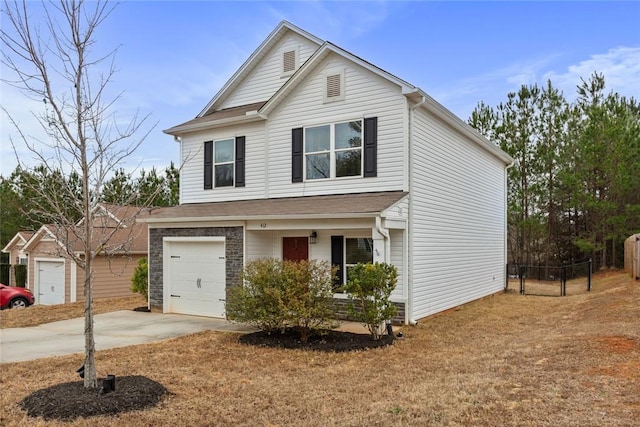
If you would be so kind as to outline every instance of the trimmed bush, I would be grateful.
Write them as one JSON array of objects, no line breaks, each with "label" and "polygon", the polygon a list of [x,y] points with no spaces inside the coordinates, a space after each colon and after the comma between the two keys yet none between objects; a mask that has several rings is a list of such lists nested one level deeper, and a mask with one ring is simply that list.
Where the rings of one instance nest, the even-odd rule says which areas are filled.
[{"label": "trimmed bush", "polygon": [[27,265],[23,264],[18,264],[13,266],[14,268],[15,278],[16,282],[16,286],[24,288],[26,287],[27,267]]},{"label": "trimmed bush", "polygon": [[397,283],[397,270],[395,266],[384,263],[366,264],[360,263],[350,269],[348,281],[344,288],[348,295],[349,301],[348,307],[351,317],[365,325],[374,340],[380,339],[384,330],[384,323],[392,319],[397,310],[390,300],[390,296]]},{"label": "trimmed bush", "polygon": [[315,260],[294,262],[275,259],[261,259],[248,262],[244,269],[242,277],[244,285],[229,289],[227,296],[226,309],[227,316],[232,320],[246,323],[268,332],[283,331],[287,328],[294,328],[300,335],[301,341],[306,342],[312,335],[334,326],[332,321],[334,314],[331,305],[331,299],[333,295],[332,284],[335,272],[327,261],[320,262]]},{"label": "trimmed bush", "polygon": [[142,295],[146,298],[148,298],[148,262],[147,258],[142,258],[138,260],[138,262],[133,275],[131,279],[132,284],[131,291]]}]

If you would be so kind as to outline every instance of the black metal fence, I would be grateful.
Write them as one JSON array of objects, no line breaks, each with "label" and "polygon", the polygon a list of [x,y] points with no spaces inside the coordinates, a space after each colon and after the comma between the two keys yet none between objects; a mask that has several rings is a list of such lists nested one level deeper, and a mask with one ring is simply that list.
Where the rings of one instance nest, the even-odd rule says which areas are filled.
[{"label": "black metal fence", "polygon": [[513,289],[524,295],[563,296],[587,292],[591,291],[592,275],[592,259],[586,261],[569,265],[555,266],[528,266],[507,264],[507,278],[505,290]]}]

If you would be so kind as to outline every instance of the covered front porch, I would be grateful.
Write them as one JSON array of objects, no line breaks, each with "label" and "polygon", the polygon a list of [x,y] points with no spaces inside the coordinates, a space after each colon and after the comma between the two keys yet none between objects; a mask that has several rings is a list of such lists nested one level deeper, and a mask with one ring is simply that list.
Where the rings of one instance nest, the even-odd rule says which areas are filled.
[{"label": "covered front porch", "polygon": [[[347,282],[350,267],[360,262],[382,262],[393,264],[398,270],[398,283],[391,300],[399,307],[399,316],[394,320],[406,323],[409,294],[408,287],[407,194],[402,192],[385,192],[330,196],[320,196],[184,205],[159,210],[147,220],[150,228],[149,257],[149,283],[150,307],[167,312],[179,312],[223,318],[226,289],[239,284],[239,274],[247,261],[264,258],[297,260],[304,259],[327,261],[339,268],[338,276],[341,284]],[[339,314],[347,314],[341,310],[347,297],[337,291],[334,297]]]}]

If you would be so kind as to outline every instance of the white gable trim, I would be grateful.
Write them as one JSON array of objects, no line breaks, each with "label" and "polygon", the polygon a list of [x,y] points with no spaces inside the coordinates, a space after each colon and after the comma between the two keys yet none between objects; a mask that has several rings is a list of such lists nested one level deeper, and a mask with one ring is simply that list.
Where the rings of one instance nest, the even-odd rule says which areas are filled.
[{"label": "white gable trim", "polygon": [[21,240],[23,245],[26,244],[26,240],[24,238],[21,234],[21,232],[18,232],[7,244],[2,250],[2,252],[6,253],[10,252],[13,247]]},{"label": "white gable trim", "polygon": [[276,42],[282,38],[287,31],[292,31],[318,45],[321,46],[324,42],[317,37],[284,20],[279,23],[279,24],[260,45],[224,85],[213,98],[198,115],[197,117],[202,117],[216,108],[223,100],[247,75],[258,63],[267,52]]},{"label": "white gable trim", "polygon": [[28,253],[32,246],[33,246],[42,240],[48,239],[48,241],[55,241],[64,250],[64,246],[60,243],[62,242],[57,241],[55,234],[51,232],[49,228],[44,224],[31,238],[28,242],[24,245],[22,250],[27,253]]}]

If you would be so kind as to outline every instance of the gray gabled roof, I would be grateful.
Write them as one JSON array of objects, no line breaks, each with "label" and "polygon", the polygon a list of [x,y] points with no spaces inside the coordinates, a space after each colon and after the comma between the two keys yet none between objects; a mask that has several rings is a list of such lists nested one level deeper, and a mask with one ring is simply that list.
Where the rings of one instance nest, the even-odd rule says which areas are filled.
[{"label": "gray gabled roof", "polygon": [[378,192],[351,194],[310,196],[218,202],[185,204],[173,207],[161,208],[153,211],[149,217],[143,218],[138,221],[152,223],[156,222],[201,221],[209,221],[224,220],[228,221],[241,220],[262,219],[266,218],[274,219],[348,218],[377,216],[405,197],[408,193],[400,191]]}]

